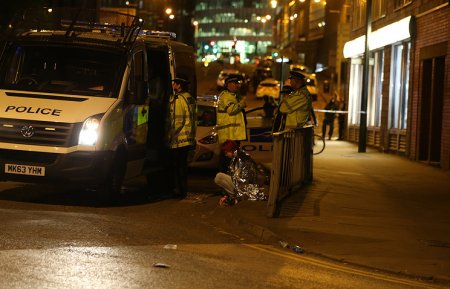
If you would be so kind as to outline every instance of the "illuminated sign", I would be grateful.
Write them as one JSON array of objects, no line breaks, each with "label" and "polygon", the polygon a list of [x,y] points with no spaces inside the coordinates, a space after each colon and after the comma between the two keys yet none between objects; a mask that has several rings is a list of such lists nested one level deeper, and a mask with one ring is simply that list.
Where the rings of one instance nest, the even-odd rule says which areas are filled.
[{"label": "illuminated sign", "polygon": [[[393,23],[385,26],[375,31],[370,34],[369,43],[369,49],[373,50],[407,39],[411,37],[410,32],[410,27],[411,15],[399,21]],[[344,46],[344,57],[347,58],[356,57],[365,53],[365,34],[353,40],[347,42]]]}]

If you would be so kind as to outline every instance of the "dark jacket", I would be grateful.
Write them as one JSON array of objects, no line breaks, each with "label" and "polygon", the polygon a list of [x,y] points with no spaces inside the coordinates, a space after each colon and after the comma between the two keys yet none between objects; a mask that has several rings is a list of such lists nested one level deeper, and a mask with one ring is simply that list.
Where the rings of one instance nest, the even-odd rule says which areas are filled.
[{"label": "dark jacket", "polygon": [[[338,106],[336,102],[337,101],[330,100],[325,107],[325,110],[330,110],[334,111],[338,110]],[[328,121],[334,121],[336,113],[327,112],[325,114],[325,119]]]}]

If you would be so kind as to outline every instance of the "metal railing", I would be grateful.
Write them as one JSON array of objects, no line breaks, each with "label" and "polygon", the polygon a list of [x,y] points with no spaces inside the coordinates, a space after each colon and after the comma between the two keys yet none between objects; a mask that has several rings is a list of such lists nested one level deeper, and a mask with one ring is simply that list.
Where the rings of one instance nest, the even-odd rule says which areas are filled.
[{"label": "metal railing", "polygon": [[313,177],[313,168],[312,145],[314,132],[313,131],[313,126],[299,128],[273,133],[273,153],[270,184],[269,189],[268,208],[267,215],[270,217],[278,217],[280,212],[280,202],[285,198],[297,190],[303,185],[311,182]]}]

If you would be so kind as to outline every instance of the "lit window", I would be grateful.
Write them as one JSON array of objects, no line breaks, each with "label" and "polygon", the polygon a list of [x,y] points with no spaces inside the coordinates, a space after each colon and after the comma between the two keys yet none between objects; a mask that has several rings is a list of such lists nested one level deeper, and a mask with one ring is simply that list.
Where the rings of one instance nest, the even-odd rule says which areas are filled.
[{"label": "lit window", "polygon": [[410,55],[410,42],[397,45],[393,47],[392,55],[391,80],[389,115],[389,127],[392,128],[406,129],[407,125],[407,114],[409,87],[409,71],[410,63],[409,59]]}]

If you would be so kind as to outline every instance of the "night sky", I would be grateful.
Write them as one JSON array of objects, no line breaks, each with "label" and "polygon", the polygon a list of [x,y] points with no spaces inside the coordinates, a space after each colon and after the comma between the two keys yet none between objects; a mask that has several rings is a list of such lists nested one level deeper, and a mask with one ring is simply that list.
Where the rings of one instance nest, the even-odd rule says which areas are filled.
[{"label": "night sky", "polygon": [[[3,1],[0,11],[0,31],[2,31],[8,24],[16,13],[26,8],[33,7],[53,7],[58,6],[96,8],[91,6],[95,6],[96,1],[88,0],[9,0],[7,1]],[[170,25],[169,30],[177,33],[179,40],[191,45],[193,44],[193,27],[191,21],[195,5],[195,1],[183,0],[172,1],[170,0],[166,0],[165,3],[171,6],[179,12],[178,17],[181,13],[183,17],[179,17]]]},{"label": "night sky", "polygon": [[8,1],[2,1],[2,6],[0,10],[0,27],[3,28],[9,23],[15,13],[20,10],[30,6],[31,5],[45,6],[48,2],[44,0],[16,0],[12,1],[10,0]]}]

